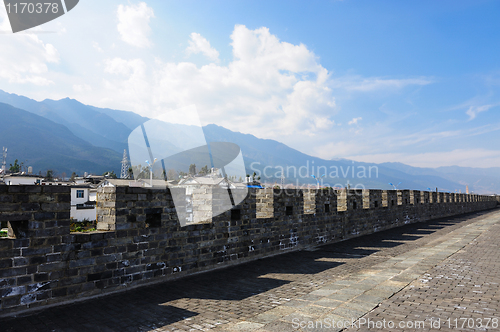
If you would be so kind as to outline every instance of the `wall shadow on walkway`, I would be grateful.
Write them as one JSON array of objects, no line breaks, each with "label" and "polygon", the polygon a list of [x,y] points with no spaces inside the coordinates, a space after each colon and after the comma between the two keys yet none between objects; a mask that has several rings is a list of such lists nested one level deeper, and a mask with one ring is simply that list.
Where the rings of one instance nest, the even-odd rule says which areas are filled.
[{"label": "wall shadow on walkway", "polygon": [[468,219],[472,216],[476,217],[482,213],[473,213],[462,216],[438,219],[410,224],[376,233],[366,235],[348,240],[343,242],[325,245],[318,248],[320,252],[337,253],[339,257],[352,256],[356,256],[360,258],[374,254],[386,248],[386,255],[396,255],[400,253],[399,246],[406,244],[411,243],[427,235],[430,235],[444,228],[456,225]]}]

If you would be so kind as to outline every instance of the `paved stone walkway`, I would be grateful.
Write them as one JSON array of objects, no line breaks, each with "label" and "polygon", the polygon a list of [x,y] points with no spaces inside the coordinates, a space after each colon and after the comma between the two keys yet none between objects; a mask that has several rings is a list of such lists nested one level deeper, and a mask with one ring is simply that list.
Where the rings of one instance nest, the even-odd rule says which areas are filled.
[{"label": "paved stone walkway", "polygon": [[[31,315],[0,320],[0,331],[208,331],[339,331],[354,324],[353,330],[369,330],[368,322],[383,324],[383,320],[397,324],[394,328],[386,326],[385,330],[423,330],[419,326],[407,324],[420,324],[429,331],[439,318],[440,329],[458,330],[465,318],[484,319],[483,326],[488,318],[500,318],[499,292],[500,270],[500,210],[494,210],[461,217],[414,224],[335,244],[323,246],[314,251],[305,251],[286,254],[171,282],[155,285],[97,299],[48,309]],[[478,330],[479,321],[475,320],[472,330]],[[488,328],[495,327],[495,321],[490,319]],[[345,326],[329,328],[333,322]],[[400,322],[406,324],[404,329],[397,326]]]},{"label": "paved stone walkway", "polygon": [[428,271],[412,282],[400,292],[388,300],[382,302],[380,306],[361,318],[363,325],[358,324],[347,331],[363,331],[368,329],[368,321],[371,320],[370,330],[388,330],[382,327],[377,329],[376,322],[393,321],[396,325],[401,324],[400,330],[430,330],[453,331],[459,330],[468,331],[479,331],[500,330],[500,224],[496,223],[500,214],[496,213],[475,224],[469,225],[462,230],[456,231],[465,235],[460,239],[461,234],[456,234],[456,247],[466,244],[465,248],[457,252]]}]

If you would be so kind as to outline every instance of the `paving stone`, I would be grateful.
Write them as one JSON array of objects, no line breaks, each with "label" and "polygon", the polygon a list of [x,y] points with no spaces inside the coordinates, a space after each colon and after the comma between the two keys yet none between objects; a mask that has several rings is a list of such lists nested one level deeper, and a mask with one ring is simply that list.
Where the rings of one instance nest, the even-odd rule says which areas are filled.
[{"label": "paving stone", "polygon": [[319,289],[310,293],[309,295],[317,296],[322,297],[324,297],[332,294],[338,291],[334,290],[331,290],[322,288],[320,289]]},{"label": "paving stone", "polygon": [[264,327],[264,324],[263,324],[252,322],[243,321],[243,322],[234,323],[224,327],[224,330],[229,331],[236,331],[243,332],[254,331]]},{"label": "paving stone", "polygon": [[337,300],[326,298],[323,299],[319,301],[315,302],[314,301],[314,305],[330,308],[335,308],[341,305],[344,301]]},{"label": "paving stone", "polygon": [[321,316],[333,310],[332,309],[332,308],[314,305],[310,305],[301,308],[297,311],[298,313],[317,317]]},{"label": "paving stone", "polygon": [[346,306],[340,306],[332,311],[333,314],[351,319],[356,319],[364,315],[367,312],[364,310],[359,310]]}]

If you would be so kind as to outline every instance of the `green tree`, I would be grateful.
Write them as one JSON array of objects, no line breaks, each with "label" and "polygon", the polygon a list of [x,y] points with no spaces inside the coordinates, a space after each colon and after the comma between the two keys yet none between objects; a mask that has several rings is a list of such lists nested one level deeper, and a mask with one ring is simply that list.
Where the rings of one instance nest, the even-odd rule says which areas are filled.
[{"label": "green tree", "polygon": [[45,180],[48,181],[53,181],[54,179],[54,171],[52,170],[47,170],[47,172],[45,176]]},{"label": "green tree", "polygon": [[23,163],[19,164],[18,163],[18,159],[16,159],[13,166],[11,163],[10,166],[9,171],[13,173],[17,173],[20,172],[21,167]]},{"label": "green tree", "polygon": [[103,177],[104,176],[108,178],[116,179],[117,177],[117,176],[114,171],[110,171],[112,172],[107,172],[103,173]]},{"label": "green tree", "polygon": [[196,165],[194,164],[190,164],[189,169],[189,174],[194,176],[196,173]]},{"label": "green tree", "polygon": [[206,165],[202,167],[199,172],[200,175],[205,175],[209,174],[208,166]]}]

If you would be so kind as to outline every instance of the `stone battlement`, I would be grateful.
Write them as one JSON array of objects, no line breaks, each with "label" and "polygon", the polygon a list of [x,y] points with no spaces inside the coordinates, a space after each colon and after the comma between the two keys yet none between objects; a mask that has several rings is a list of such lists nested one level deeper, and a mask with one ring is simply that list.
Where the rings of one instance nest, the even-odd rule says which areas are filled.
[{"label": "stone battlement", "polygon": [[[10,237],[0,239],[0,280],[1,302],[0,316],[48,305],[97,296],[155,282],[159,282],[247,261],[343,240],[410,223],[457,215],[470,212],[494,208],[498,204],[497,197],[402,190],[291,190],[251,189],[246,199],[234,208],[208,220],[198,217],[207,211],[206,204],[193,204],[193,223],[184,227],[180,227],[170,190],[127,187],[107,187],[99,189],[97,199],[98,231],[87,233],[70,233],[70,188],[59,186],[0,186],[0,221],[8,223]],[[219,194],[215,189],[202,195],[212,195],[213,206],[208,209],[214,211]]]}]

